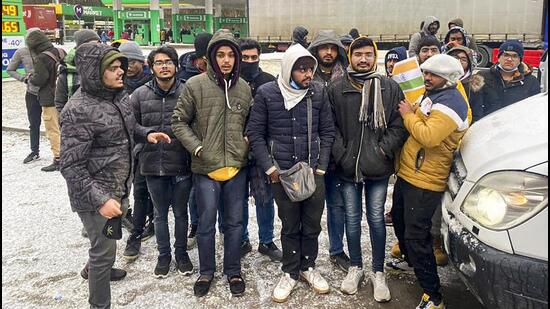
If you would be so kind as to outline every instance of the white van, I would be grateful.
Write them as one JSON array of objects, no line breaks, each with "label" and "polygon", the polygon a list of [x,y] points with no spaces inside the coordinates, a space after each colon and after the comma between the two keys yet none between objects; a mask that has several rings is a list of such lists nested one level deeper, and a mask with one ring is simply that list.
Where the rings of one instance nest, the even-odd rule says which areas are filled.
[{"label": "white van", "polygon": [[548,92],[525,99],[502,109],[476,122],[466,134],[456,155],[446,191],[443,198],[443,217],[442,232],[451,263],[456,267],[463,280],[477,298],[488,308],[548,308]]}]

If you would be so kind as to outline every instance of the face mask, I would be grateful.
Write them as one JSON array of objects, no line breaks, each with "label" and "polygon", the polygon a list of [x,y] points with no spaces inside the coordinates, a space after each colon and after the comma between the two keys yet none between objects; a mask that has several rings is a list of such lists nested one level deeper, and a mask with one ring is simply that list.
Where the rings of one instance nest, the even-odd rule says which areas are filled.
[{"label": "face mask", "polygon": [[302,89],[302,87],[292,79],[291,80],[290,85],[293,89],[298,90]]},{"label": "face mask", "polygon": [[259,74],[259,61],[251,63],[242,61],[241,66],[241,70],[240,70],[242,78],[249,82],[255,79]]}]

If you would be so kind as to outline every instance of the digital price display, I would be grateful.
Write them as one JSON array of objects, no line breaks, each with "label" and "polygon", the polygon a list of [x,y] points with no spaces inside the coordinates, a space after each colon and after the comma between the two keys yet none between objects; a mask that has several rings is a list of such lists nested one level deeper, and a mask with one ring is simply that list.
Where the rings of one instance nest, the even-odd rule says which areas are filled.
[{"label": "digital price display", "polygon": [[20,32],[20,26],[19,21],[2,21],[2,33],[16,33]]},{"label": "digital price display", "polygon": [[2,16],[8,16],[17,17],[18,15],[18,7],[15,5],[8,5],[2,4]]}]

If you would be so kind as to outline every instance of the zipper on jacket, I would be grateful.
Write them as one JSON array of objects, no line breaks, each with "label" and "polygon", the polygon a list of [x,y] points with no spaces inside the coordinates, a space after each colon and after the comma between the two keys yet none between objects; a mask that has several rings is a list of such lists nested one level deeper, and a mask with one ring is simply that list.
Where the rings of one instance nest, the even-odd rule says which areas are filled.
[{"label": "zipper on jacket", "polygon": [[363,141],[364,137],[364,133],[365,123],[362,124],[361,132],[361,136],[359,145],[359,149],[356,161],[355,172],[356,182],[360,182],[361,180],[359,176],[359,162],[362,150]]},{"label": "zipper on jacket", "polygon": [[225,96],[226,102],[227,108],[224,108],[224,140],[223,144],[224,148],[224,167],[227,167],[227,155],[226,151],[227,137],[227,130],[228,132],[227,123],[227,109],[228,108],[231,109],[231,107],[229,102],[229,98],[228,91],[229,91],[227,82],[224,78],[225,86]]},{"label": "zipper on jacket", "polygon": [[[160,176],[164,176],[165,174],[163,168],[163,160],[164,148],[164,144],[162,141],[159,146],[160,150],[159,161],[159,172]],[[164,133],[165,132],[164,127],[164,117],[165,101],[165,97],[162,98],[161,109],[161,129],[160,131]]]}]

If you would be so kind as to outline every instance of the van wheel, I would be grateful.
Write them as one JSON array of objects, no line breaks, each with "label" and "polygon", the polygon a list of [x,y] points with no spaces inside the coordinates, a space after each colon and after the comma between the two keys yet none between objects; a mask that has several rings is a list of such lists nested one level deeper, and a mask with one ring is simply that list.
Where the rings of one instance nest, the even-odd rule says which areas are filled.
[{"label": "van wheel", "polygon": [[478,45],[479,53],[477,53],[477,59],[478,67],[489,67],[492,65],[491,58],[492,52],[490,48],[484,45]]}]

